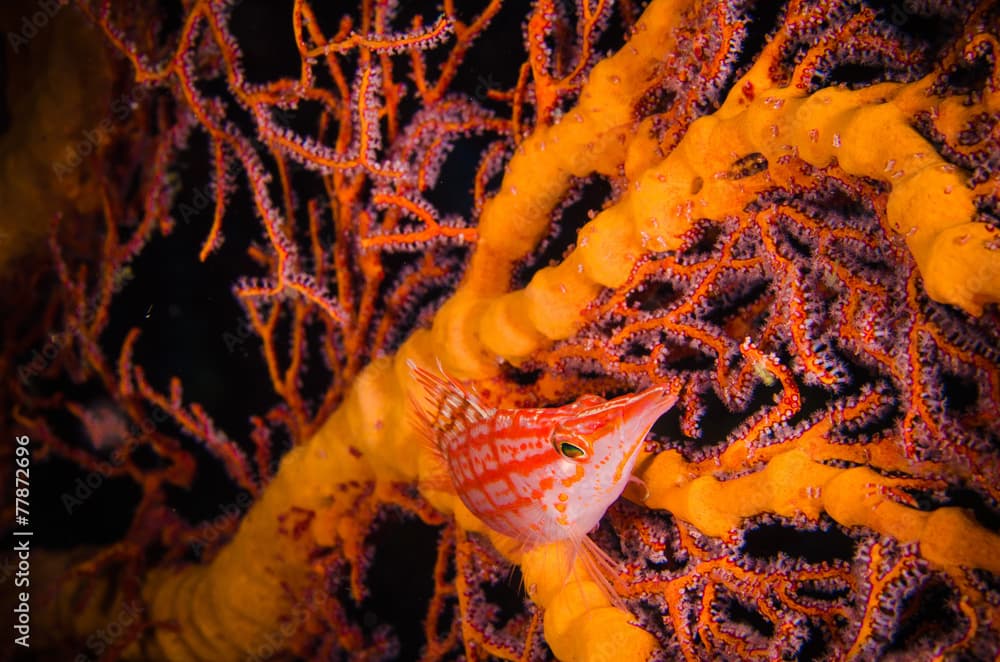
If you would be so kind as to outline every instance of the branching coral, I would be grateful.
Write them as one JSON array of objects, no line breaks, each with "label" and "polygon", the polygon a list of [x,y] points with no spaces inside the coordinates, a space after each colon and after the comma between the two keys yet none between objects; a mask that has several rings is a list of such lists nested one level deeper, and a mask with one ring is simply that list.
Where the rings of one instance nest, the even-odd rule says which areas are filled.
[{"label": "branching coral", "polygon": [[[199,258],[216,260],[242,185],[263,230],[247,252],[267,274],[236,285],[281,405],[254,421],[253,454],[221,433],[198,404],[186,404],[179,380],[164,394],[133,360],[143,336],[128,332],[114,365],[101,357],[102,324],[74,325],[88,305],[88,276],[71,271],[53,239],[77,355],[132,419],[156,410],[210,451],[255,503],[201,564],[184,557],[197,528],[163,513],[164,486],[191,485],[191,457],[165,432],[136,439],[168,463],[149,470],[131,456],[122,471],[144,486],[130,532],[62,585],[97,584],[119,604],[132,594],[101,581],[101,570],[126,558],[148,612],[144,635],[121,654],[183,660],[262,658],[283,650],[318,659],[341,653],[379,658],[399,653],[385,630],[361,627],[351,612],[364,602],[372,574],[373,532],[388,512],[410,512],[440,531],[422,654],[439,660],[462,648],[469,658],[559,659],[742,658],[851,659],[891,654],[995,656],[1000,648],[997,615],[1000,381],[1000,233],[997,222],[997,8],[907,6],[910,31],[872,4],[792,1],[773,16],[754,4],[655,0],[640,14],[630,5],[536,3],[525,25],[527,59],[506,90],[487,82],[479,100],[460,93],[465,62],[506,8],[493,1],[471,16],[445,2],[443,18],[412,17],[403,32],[399,10],[368,2],[337,27],[309,3],[296,0],[291,12],[298,76],[250,83],[231,8],[210,1],[189,4],[176,39],[165,46],[107,6],[81,5],[133,65],[137,82],[163,86],[174,117],[161,126],[138,224],[119,248],[111,217],[96,299],[105,308],[114,270],[172,224],[170,160],[199,134],[207,140],[213,212]],[[436,480],[435,457],[421,443],[409,409],[418,394],[407,361],[466,379],[492,404],[531,406],[564,403],[583,393],[617,394],[674,378],[684,383],[680,404],[657,425],[636,474],[649,488],[612,507],[593,537],[621,565],[625,610],[614,607],[564,544],[526,549],[488,529]],[[477,147],[470,214],[451,215],[441,194],[451,160],[469,143]],[[94,463],[43,419],[46,403],[27,392],[21,424],[53,451]],[[510,565],[519,568],[528,602],[511,617],[492,598]],[[271,476],[272,433],[280,424],[295,442]],[[600,55],[613,18],[628,27],[611,55]],[[309,362],[322,362],[328,382],[317,394]],[[947,41],[926,36],[926,20],[949,26]]]}]

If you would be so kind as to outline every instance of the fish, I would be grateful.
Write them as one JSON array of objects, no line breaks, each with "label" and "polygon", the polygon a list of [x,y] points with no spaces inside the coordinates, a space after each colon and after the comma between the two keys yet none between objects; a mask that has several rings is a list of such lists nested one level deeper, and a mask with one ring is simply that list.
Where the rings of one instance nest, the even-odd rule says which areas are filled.
[{"label": "fish", "polygon": [[443,461],[455,493],[466,507],[490,528],[528,547],[569,540],[591,569],[605,569],[598,575],[606,575],[612,561],[588,536],[629,483],[647,433],[658,418],[676,404],[679,388],[675,383],[656,385],[639,392],[610,399],[588,394],[565,406],[542,408],[494,408],[486,405],[473,389],[467,388],[438,368],[439,375],[409,362],[409,369],[424,392],[424,403],[415,403],[419,427]]}]

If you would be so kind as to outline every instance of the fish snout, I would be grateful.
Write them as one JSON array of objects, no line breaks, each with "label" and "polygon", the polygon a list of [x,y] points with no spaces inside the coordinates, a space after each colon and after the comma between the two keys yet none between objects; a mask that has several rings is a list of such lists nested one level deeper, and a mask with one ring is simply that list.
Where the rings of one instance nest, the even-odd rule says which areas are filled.
[{"label": "fish snout", "polygon": [[663,414],[672,409],[678,398],[678,389],[671,384],[663,384],[654,386],[639,393],[622,397],[623,401],[621,405],[623,436],[627,443],[642,441],[653,425]]}]

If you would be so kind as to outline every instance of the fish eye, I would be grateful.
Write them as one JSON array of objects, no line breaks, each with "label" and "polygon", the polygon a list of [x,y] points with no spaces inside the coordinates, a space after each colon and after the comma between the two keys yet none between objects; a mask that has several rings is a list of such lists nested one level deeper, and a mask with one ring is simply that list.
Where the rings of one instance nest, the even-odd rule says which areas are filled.
[{"label": "fish eye", "polygon": [[589,449],[574,436],[558,430],[552,434],[552,443],[554,448],[561,456],[574,461],[581,461],[586,459],[589,455]]},{"label": "fish eye", "polygon": [[570,442],[564,441],[560,443],[559,448],[558,449],[561,455],[570,459],[576,459],[583,458],[586,454],[584,449]]}]

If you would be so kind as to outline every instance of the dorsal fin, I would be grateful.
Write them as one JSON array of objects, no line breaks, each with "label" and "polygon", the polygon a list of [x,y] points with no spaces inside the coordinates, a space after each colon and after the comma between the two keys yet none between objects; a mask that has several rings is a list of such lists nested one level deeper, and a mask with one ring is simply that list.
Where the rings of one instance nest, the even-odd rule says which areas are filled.
[{"label": "dorsal fin", "polygon": [[454,432],[462,432],[473,424],[489,418],[496,410],[483,404],[476,394],[446,374],[438,362],[439,374],[435,374],[419,366],[411,360],[406,362],[417,383],[423,387],[424,395],[423,402],[413,402],[424,435],[440,449],[443,438]]}]

